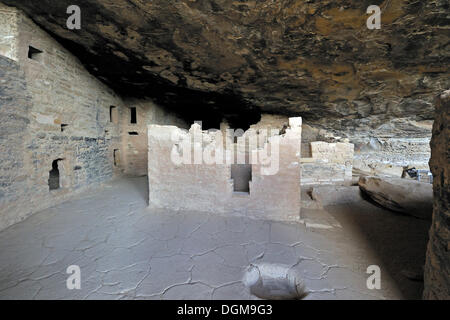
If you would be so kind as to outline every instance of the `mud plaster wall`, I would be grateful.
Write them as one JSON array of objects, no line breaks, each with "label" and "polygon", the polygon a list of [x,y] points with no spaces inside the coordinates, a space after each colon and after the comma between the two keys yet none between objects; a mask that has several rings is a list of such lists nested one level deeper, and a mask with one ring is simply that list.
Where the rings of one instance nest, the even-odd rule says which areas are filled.
[{"label": "mud plaster wall", "polygon": [[432,156],[430,162],[430,167],[433,173],[434,178],[433,183],[434,196],[433,219],[430,231],[430,239],[428,245],[424,282],[424,292],[423,297],[426,299],[450,299],[450,213],[449,209],[450,205],[450,125],[450,89],[438,98],[436,106],[436,116],[433,128],[433,135],[431,143]]},{"label": "mud plaster wall", "polygon": [[290,128],[286,130],[286,134],[269,138],[263,149],[254,149],[260,160],[263,154],[271,154],[273,144],[279,139],[279,171],[273,175],[265,175],[262,170],[261,162],[251,165],[252,171],[252,177],[249,184],[250,192],[234,192],[233,181],[231,177],[231,164],[227,163],[221,164],[201,162],[197,164],[177,164],[171,160],[171,152],[183,157],[184,153],[180,151],[184,141],[191,141],[197,134],[203,142],[201,150],[210,150],[214,156],[223,152],[223,143],[217,136],[221,131],[210,132],[202,131],[199,125],[193,125],[189,132],[180,129],[172,126],[158,126],[150,125],[148,138],[149,144],[149,194],[150,206],[175,210],[191,210],[209,212],[219,214],[233,214],[267,218],[277,220],[298,220],[300,215],[300,162],[301,126],[298,122],[293,121]]}]

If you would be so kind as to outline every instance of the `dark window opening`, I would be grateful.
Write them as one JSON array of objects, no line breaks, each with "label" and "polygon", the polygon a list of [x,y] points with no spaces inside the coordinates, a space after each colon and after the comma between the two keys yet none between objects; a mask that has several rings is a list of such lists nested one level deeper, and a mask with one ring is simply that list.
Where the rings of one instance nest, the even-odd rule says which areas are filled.
[{"label": "dark window opening", "polygon": [[119,164],[119,149],[115,149],[113,153],[114,165],[114,166],[118,166]]},{"label": "dark window opening", "polygon": [[136,136],[140,134],[137,132],[128,132],[128,134],[132,136]]},{"label": "dark window opening", "polygon": [[34,60],[40,61],[41,56],[42,52],[42,51],[31,46],[29,46],[28,54],[28,58]]},{"label": "dark window opening", "polygon": [[135,107],[131,107],[130,110],[130,114],[131,118],[130,123],[135,124],[137,123],[137,112]]},{"label": "dark window opening", "polygon": [[68,124],[61,124],[61,132],[64,132],[65,130],[68,126]]},{"label": "dark window opening", "polygon": [[250,187],[249,183],[252,179],[252,165],[246,164],[235,164],[231,166],[231,178],[234,182],[234,192],[239,192],[250,193]]},{"label": "dark window opening", "polygon": [[60,174],[58,166],[58,162],[64,159],[57,159],[52,162],[52,169],[53,170],[49,171],[49,181],[48,179],[49,190],[55,190],[60,188]]}]

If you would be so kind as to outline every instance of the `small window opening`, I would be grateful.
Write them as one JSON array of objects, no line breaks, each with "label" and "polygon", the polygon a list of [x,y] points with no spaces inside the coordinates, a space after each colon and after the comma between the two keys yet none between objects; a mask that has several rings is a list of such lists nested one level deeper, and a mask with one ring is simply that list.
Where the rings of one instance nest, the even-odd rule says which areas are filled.
[{"label": "small window opening", "polygon": [[131,118],[130,123],[135,124],[137,123],[137,114],[136,109],[135,107],[131,107],[130,110],[130,114]]},{"label": "small window opening", "polygon": [[248,164],[235,164],[231,166],[231,178],[234,182],[234,192],[237,192],[250,193],[250,188],[249,184],[252,179],[252,165]]},{"label": "small window opening", "polygon": [[41,59],[41,57],[42,51],[31,46],[29,46],[28,54],[28,58],[34,60],[40,61]]},{"label": "small window opening", "polygon": [[58,164],[59,160],[60,161],[64,159],[57,159],[52,162],[52,169],[53,170],[49,171],[49,178],[48,182],[49,188],[50,191],[55,190],[60,188],[60,174]]},{"label": "small window opening", "polygon": [[114,166],[118,166],[120,162],[120,157],[119,159],[120,154],[119,153],[119,149],[114,149],[113,156],[114,162]]},{"label": "small window opening", "polygon": [[61,132],[64,132],[68,126],[68,124],[61,124]]},{"label": "small window opening", "polygon": [[131,136],[137,136],[140,134],[137,132],[129,132],[127,133]]}]

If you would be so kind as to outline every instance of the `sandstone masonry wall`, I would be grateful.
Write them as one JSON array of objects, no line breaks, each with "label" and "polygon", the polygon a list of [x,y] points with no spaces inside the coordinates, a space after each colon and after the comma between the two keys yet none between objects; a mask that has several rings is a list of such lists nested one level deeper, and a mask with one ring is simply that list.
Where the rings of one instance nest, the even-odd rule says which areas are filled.
[{"label": "sandstone masonry wall", "polygon": [[[79,61],[48,35],[20,12],[2,5],[0,9],[0,40],[10,39],[8,52],[4,43],[0,53],[6,57],[0,56],[0,116],[2,121],[0,143],[1,150],[0,155],[1,170],[0,177],[0,230],[23,219],[32,213],[59,203],[88,186],[109,180],[116,174],[120,173],[120,169],[114,166],[113,151],[121,148],[120,125],[109,122],[109,105],[123,106],[122,99],[85,70]],[[49,191],[49,179],[52,163],[57,160],[60,177],[60,189]],[[30,46],[39,50],[30,56]]]},{"label": "sandstone masonry wall", "polygon": [[8,204],[20,202],[23,195],[29,191],[28,176],[25,168],[29,165],[29,156],[24,151],[27,145],[28,138],[28,128],[30,124],[30,110],[32,106],[31,99],[27,92],[25,77],[23,72],[15,62],[7,58],[0,56],[0,163],[0,229],[11,224],[16,220],[13,213],[7,212]]},{"label": "sandstone masonry wall", "polygon": [[[189,132],[173,126],[163,126],[149,125],[149,194],[150,206],[172,210],[188,210],[209,212],[219,214],[236,214],[276,220],[298,220],[300,216],[300,170],[301,118],[290,118],[290,126],[282,136],[268,136],[263,148],[250,148],[248,154],[238,147],[230,146],[245,158],[249,154],[256,155],[258,160],[250,163],[250,181],[248,181],[249,192],[235,191],[236,180],[232,179],[233,165],[236,161],[230,161],[231,157],[225,156],[221,131],[202,131],[200,125],[194,124]],[[264,155],[269,155],[273,161],[278,161],[278,166],[269,163]],[[212,163],[204,157],[205,153],[212,155]],[[190,155],[187,162],[181,160],[185,155]],[[218,164],[215,160],[216,156],[224,161]],[[172,155],[181,161],[173,161]],[[246,170],[242,168],[237,173],[242,173]],[[248,139],[251,131],[246,131]]]},{"label": "sandstone masonry wall", "polygon": [[329,143],[321,141],[310,142],[311,158],[302,158],[302,185],[315,184],[327,184],[341,182],[347,182],[352,180],[353,161],[354,153],[354,145],[350,143],[344,143],[340,142],[336,143]]},{"label": "sandstone masonry wall", "polygon": [[397,118],[373,129],[368,121],[367,127],[355,127],[351,124],[340,130],[327,130],[323,128],[314,126],[304,125],[302,145],[302,158],[308,158],[312,157],[310,147],[310,143],[316,141],[324,141],[330,143],[336,143],[341,142],[354,144],[354,148],[353,169],[364,172],[369,175],[383,175],[397,177],[401,177],[404,167],[409,166],[418,169],[429,169],[428,163],[431,155],[430,144],[433,120],[414,121],[407,119]]},{"label": "sandstone masonry wall", "polygon": [[[142,100],[130,99],[125,102],[124,114],[120,120],[120,124],[123,134],[123,144],[122,148],[124,152],[124,160],[123,167],[125,174],[137,176],[148,175],[148,170],[148,126],[149,124],[170,125],[174,125],[183,128],[188,128],[188,124],[181,120],[176,116],[167,112],[162,108],[151,101],[147,100]],[[136,108],[136,124],[131,123],[131,112],[130,108]]]},{"label": "sandstone masonry wall", "polygon": [[430,167],[433,173],[434,181],[433,185],[434,195],[433,222],[430,231],[430,238],[428,246],[424,280],[424,292],[423,297],[426,299],[450,299],[450,194],[450,90],[443,93],[438,99],[436,106],[436,114],[431,145],[432,156],[430,162]]},{"label": "sandstone masonry wall", "polygon": [[4,56],[13,60],[17,60],[17,47],[18,25],[17,21],[19,14],[16,10],[12,10],[4,5],[0,4],[0,56]]},{"label": "sandstone masonry wall", "polygon": [[[0,119],[2,123],[0,130],[0,229],[5,228],[40,210],[56,205],[90,186],[95,186],[120,174],[147,175],[147,125],[151,123],[173,124],[185,127],[185,123],[148,100],[130,100],[126,102],[112,90],[90,74],[76,58],[49,35],[36,25],[19,10],[0,4]],[[50,174],[56,162],[59,173],[59,189],[50,190]],[[130,123],[130,110],[134,106],[137,112],[136,124]],[[128,135],[135,132],[139,135]]]}]

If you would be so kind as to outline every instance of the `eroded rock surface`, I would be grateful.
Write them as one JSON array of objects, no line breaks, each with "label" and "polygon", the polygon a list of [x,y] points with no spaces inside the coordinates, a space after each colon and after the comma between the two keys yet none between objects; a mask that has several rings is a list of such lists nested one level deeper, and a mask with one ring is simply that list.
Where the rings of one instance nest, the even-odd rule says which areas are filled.
[{"label": "eroded rock surface", "polygon": [[449,151],[450,137],[450,90],[443,93],[438,99],[436,107],[436,118],[433,129],[433,136],[431,145],[432,151],[432,157],[430,161],[430,165],[434,178],[434,201],[433,222],[430,231],[430,240],[428,245],[427,258],[427,263],[425,269],[425,288],[423,297],[426,299],[450,299],[450,214],[449,210],[450,204],[450,155]]},{"label": "eroded rock surface", "polygon": [[365,177],[361,177],[359,181],[359,185],[362,191],[366,194],[373,200],[382,206],[391,210],[394,211],[403,213],[424,219],[431,219],[433,207],[433,197],[432,186],[429,184],[407,179],[393,178]]},{"label": "eroded rock surface", "polygon": [[[305,120],[342,130],[358,127],[405,132],[409,132],[412,121],[430,120],[433,116],[432,98],[439,92],[449,87],[448,70],[449,55],[448,44],[448,0],[419,1],[407,0],[369,2],[352,0],[326,1],[271,1],[187,0],[177,1],[155,0],[151,1],[129,0],[77,0],[82,12],[82,29],[73,32],[66,28],[67,8],[74,1],[34,0],[29,1],[1,0],[6,4],[21,8],[40,25],[58,38],[87,65],[91,72],[119,91],[155,97],[162,104],[189,111],[200,104],[211,110],[219,109],[228,116],[253,107],[260,108],[264,111],[303,116]],[[374,3],[382,8],[382,26],[380,30],[368,30],[366,8]],[[393,119],[401,119],[393,124]]]}]

